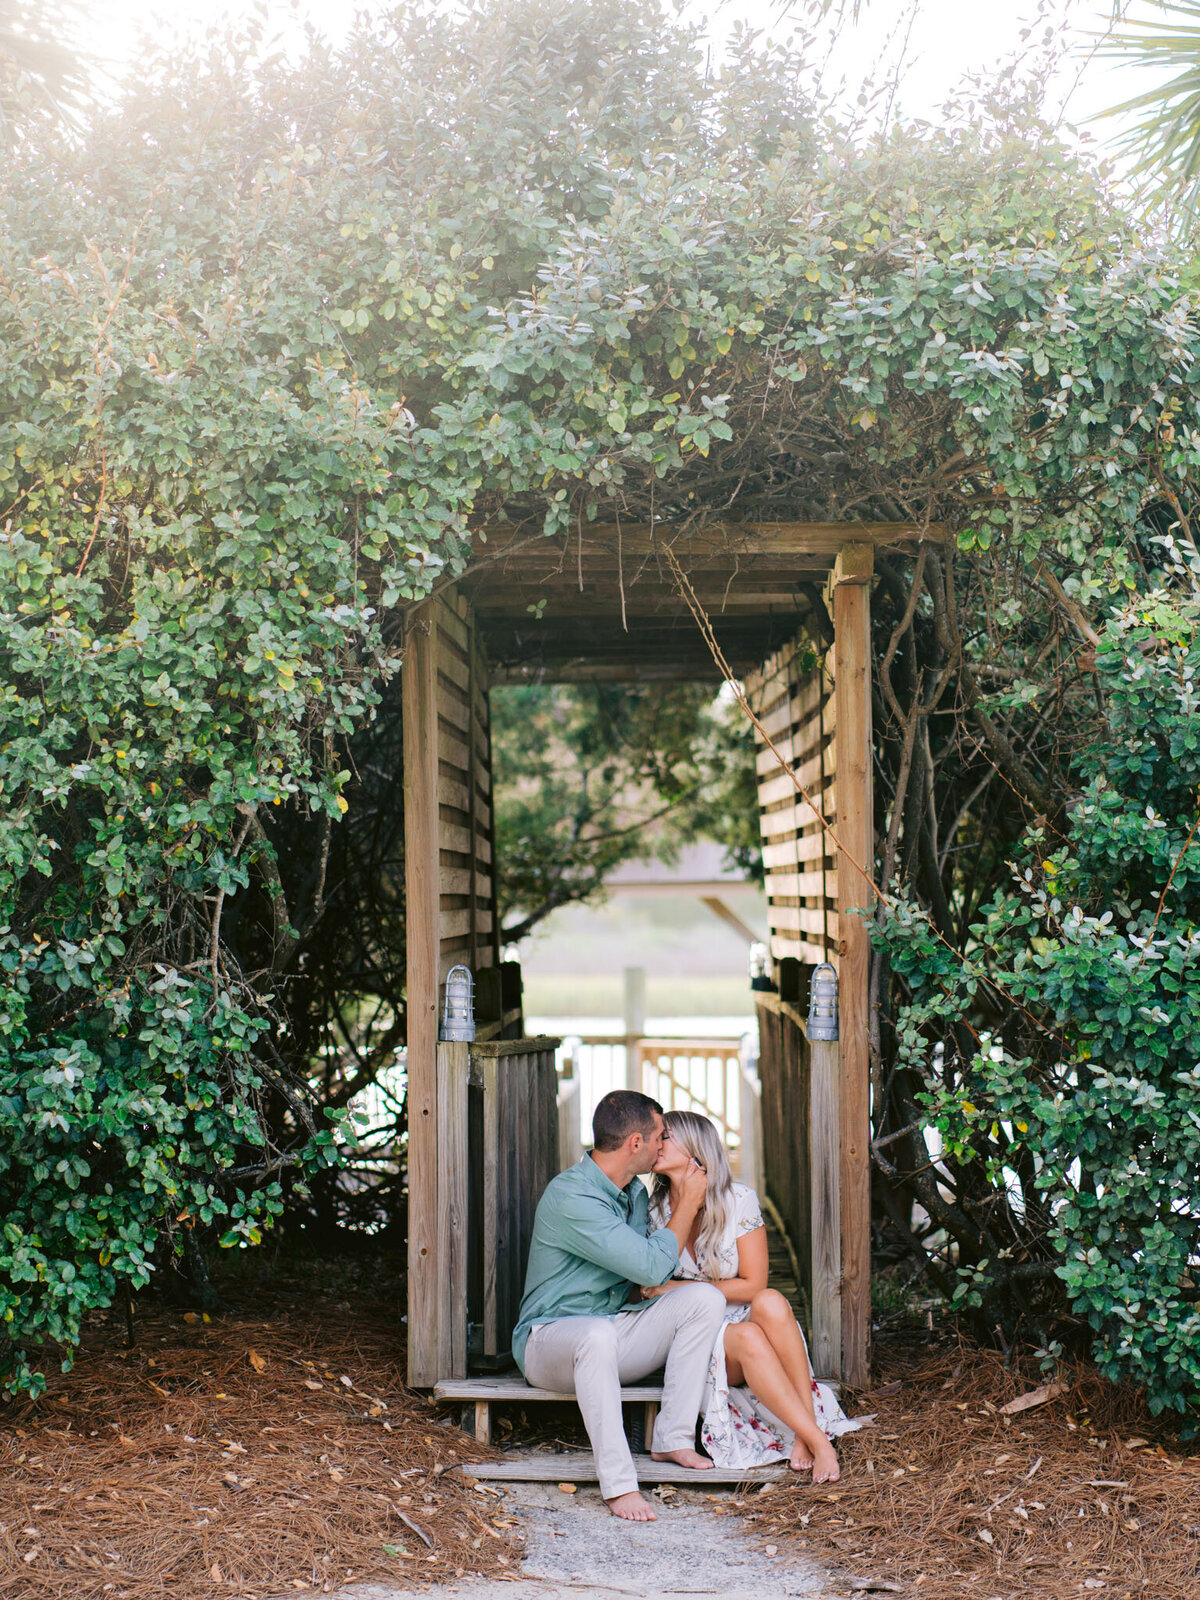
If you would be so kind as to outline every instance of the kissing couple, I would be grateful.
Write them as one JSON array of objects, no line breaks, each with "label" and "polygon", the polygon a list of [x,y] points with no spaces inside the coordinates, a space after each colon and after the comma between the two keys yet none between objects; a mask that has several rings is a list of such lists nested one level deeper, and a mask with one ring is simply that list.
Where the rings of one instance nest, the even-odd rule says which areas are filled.
[{"label": "kissing couple", "polygon": [[[812,1471],[814,1483],[834,1481],[840,1474],[832,1437],[860,1426],[843,1415],[830,1389],[814,1380],[803,1334],[784,1295],[768,1287],[768,1251],[764,1222],[755,1191],[733,1180],[721,1135],[708,1119],[691,1112],[663,1112],[658,1102],[636,1091],[614,1091],[600,1101],[593,1116],[593,1150],[549,1183],[537,1208],[513,1355],[530,1385],[576,1395],[595,1458],[601,1493],[613,1515],[638,1522],[656,1519],[638,1488],[634,1462],[623,1427],[620,1389],[665,1366],[662,1401],[653,1436],[652,1458],[696,1469],[757,1467],[787,1460],[794,1471]],[[698,1419],[705,1455],[695,1449]]]}]

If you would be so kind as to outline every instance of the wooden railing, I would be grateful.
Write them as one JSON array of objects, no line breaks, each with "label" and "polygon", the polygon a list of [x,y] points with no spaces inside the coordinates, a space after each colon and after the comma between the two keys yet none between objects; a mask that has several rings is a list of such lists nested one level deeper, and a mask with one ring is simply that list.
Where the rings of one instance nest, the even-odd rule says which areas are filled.
[{"label": "wooden railing", "polygon": [[[756,1181],[753,1129],[748,1152],[745,1148],[743,1118],[746,1099],[741,1080],[742,1048],[738,1040],[658,1037],[638,1035],[575,1035],[562,1062],[565,1082],[573,1079],[580,1087],[575,1100],[576,1115],[611,1089],[631,1087],[651,1095],[668,1110],[694,1110],[714,1121],[723,1136],[735,1175],[752,1184]],[[588,1136],[580,1129],[580,1154]],[[566,1148],[561,1155],[566,1165]]]},{"label": "wooden railing", "polygon": [[436,1287],[437,1368],[440,1378],[466,1377],[471,1326],[478,1328],[480,1354],[496,1358],[509,1348],[519,1308],[536,1206],[544,1187],[558,1171],[557,1039],[537,1038],[473,1043],[439,1043],[437,1048],[438,1184],[437,1246],[441,1268]]}]

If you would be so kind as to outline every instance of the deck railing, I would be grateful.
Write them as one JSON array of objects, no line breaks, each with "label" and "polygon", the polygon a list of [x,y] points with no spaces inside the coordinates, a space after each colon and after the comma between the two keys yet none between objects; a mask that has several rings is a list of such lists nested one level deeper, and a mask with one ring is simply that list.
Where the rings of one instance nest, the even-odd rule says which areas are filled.
[{"label": "deck railing", "polygon": [[[669,1110],[693,1110],[712,1119],[723,1135],[734,1175],[753,1185],[757,1180],[757,1145],[753,1124],[747,1136],[747,1114],[753,1119],[756,1101],[746,1082],[747,1069],[752,1080],[754,1054],[739,1039],[633,1036],[622,1034],[571,1035],[559,1051],[560,1083],[575,1082],[579,1088],[573,1097],[577,1117],[586,1117],[604,1094],[615,1088],[634,1087],[648,1094]],[[586,1129],[577,1123],[580,1154],[588,1139]],[[564,1166],[568,1164],[565,1144],[560,1148]]]}]

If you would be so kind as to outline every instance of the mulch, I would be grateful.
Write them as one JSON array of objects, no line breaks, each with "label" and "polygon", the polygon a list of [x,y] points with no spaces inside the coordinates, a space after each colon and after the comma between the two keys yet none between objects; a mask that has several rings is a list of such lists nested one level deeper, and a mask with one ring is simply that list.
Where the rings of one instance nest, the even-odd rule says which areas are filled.
[{"label": "mulch", "polygon": [[835,1560],[855,1593],[909,1595],[915,1600],[1042,1600],[1196,1600],[1200,1595],[1200,1455],[1194,1445],[1181,1445],[1169,1424],[1150,1418],[1131,1389],[1114,1388],[1085,1366],[1060,1375],[1065,1390],[1049,1402],[1008,1417],[999,1408],[1043,1383],[1035,1365],[1015,1371],[996,1353],[965,1344],[930,1350],[927,1346],[893,1347],[880,1353],[876,1386],[849,1409],[876,1413],[877,1425],[841,1439],[842,1480],[832,1486],[772,1485],[743,1497],[739,1507],[755,1534],[771,1540],[783,1560],[791,1549]]},{"label": "mulch", "polygon": [[395,1317],[313,1300],[298,1307],[214,1319],[163,1309],[140,1313],[134,1349],[115,1320],[92,1330],[69,1375],[53,1375],[46,1396],[0,1410],[0,1595],[29,1600],[192,1600],[208,1596],[252,1600],[289,1593],[327,1593],[367,1577],[418,1588],[469,1572],[515,1579],[521,1555],[517,1527],[497,1495],[470,1486],[452,1467],[492,1454],[442,1420],[402,1386],[402,1332]]}]

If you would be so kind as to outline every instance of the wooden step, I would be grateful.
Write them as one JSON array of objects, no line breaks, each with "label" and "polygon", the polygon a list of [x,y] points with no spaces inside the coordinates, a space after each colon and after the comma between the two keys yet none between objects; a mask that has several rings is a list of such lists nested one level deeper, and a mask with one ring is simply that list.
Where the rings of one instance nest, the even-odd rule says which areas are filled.
[{"label": "wooden step", "polygon": [[[518,1374],[499,1377],[484,1377],[440,1380],[434,1387],[434,1396],[437,1401],[544,1402],[574,1403],[576,1398],[573,1392],[552,1391],[531,1386]],[[662,1394],[662,1374],[654,1372],[638,1384],[621,1387],[622,1400],[641,1402],[660,1401]]]},{"label": "wooden step", "polygon": [[[513,1453],[498,1462],[468,1463],[461,1467],[463,1475],[471,1479],[498,1481],[593,1483],[598,1481],[593,1454],[587,1451],[558,1454],[531,1451],[527,1453]],[[633,1459],[640,1484],[670,1483],[700,1487],[768,1481],[788,1473],[787,1464],[750,1469],[689,1469],[672,1462],[656,1462],[647,1454],[635,1454]]]},{"label": "wooden step", "polygon": [[[442,1380],[434,1385],[434,1399],[441,1403],[467,1402],[474,1404],[474,1434],[479,1443],[491,1443],[491,1406],[496,1403],[518,1403],[543,1402],[576,1403],[574,1392],[557,1392],[531,1386],[518,1373],[501,1377],[486,1377]],[[640,1383],[621,1387],[621,1400],[644,1405],[644,1437],[650,1440],[662,1395],[662,1372],[655,1372]]]}]

